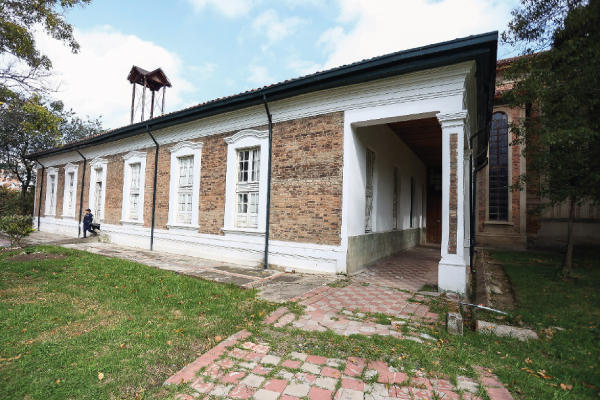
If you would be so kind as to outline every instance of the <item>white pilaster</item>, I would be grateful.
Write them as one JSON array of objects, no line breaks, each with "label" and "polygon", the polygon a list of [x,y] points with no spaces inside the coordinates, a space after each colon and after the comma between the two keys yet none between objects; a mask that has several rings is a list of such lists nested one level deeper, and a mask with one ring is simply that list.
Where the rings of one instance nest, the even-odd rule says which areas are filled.
[{"label": "white pilaster", "polygon": [[464,256],[464,241],[465,229],[464,202],[465,198],[464,187],[464,153],[466,122],[468,115],[466,109],[454,113],[438,114],[437,117],[442,126],[442,229],[441,258],[438,269],[438,286],[440,291],[450,291],[460,293],[464,293],[466,289],[466,264]]}]

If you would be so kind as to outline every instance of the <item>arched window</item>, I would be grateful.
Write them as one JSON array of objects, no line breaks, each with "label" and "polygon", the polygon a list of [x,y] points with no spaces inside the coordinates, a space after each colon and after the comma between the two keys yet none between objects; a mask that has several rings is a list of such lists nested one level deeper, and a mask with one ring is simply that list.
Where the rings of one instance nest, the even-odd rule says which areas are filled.
[{"label": "arched window", "polygon": [[506,114],[499,112],[495,112],[492,117],[492,121],[489,145],[489,220],[504,221],[508,221],[508,123]]}]

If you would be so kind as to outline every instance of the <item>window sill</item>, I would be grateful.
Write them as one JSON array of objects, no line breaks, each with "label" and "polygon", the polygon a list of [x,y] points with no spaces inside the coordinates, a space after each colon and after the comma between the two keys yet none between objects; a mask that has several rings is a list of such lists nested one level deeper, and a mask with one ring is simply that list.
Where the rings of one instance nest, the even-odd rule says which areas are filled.
[{"label": "window sill", "polygon": [[143,226],[143,221],[133,220],[122,220],[120,221],[122,225]]},{"label": "window sill", "polygon": [[260,231],[256,228],[221,228],[225,235],[226,234],[234,234],[250,236],[264,236],[266,232],[264,231]]},{"label": "window sill", "polygon": [[197,231],[199,230],[199,226],[195,225],[181,224],[167,224],[167,228],[170,230],[180,230],[193,231]]},{"label": "window sill", "polygon": [[75,219],[75,216],[73,215],[61,215],[62,219]]},{"label": "window sill", "polygon": [[503,221],[486,221],[485,220],[484,225],[499,225],[514,226],[514,224],[513,222]]}]

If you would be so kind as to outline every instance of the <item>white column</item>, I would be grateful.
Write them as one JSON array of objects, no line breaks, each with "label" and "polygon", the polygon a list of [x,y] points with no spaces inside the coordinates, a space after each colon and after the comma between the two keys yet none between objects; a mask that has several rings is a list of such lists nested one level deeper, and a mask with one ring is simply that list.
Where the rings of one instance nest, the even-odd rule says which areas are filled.
[{"label": "white column", "polygon": [[441,258],[438,269],[438,287],[440,291],[450,291],[460,293],[465,293],[466,287],[466,263],[464,257],[464,232],[465,228],[464,205],[465,194],[464,189],[464,153],[466,121],[468,115],[466,109],[454,113],[444,114],[438,114],[437,117],[442,127],[442,231]]}]

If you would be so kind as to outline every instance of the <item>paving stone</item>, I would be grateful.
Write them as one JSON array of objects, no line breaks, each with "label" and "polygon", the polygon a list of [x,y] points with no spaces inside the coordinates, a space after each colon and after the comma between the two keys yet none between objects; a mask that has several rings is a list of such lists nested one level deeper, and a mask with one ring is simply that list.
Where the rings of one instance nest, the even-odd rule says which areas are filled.
[{"label": "paving stone", "polygon": [[365,386],[364,382],[360,380],[348,378],[342,378],[341,385],[342,388],[347,389],[352,389],[358,391],[364,392]]},{"label": "paving stone", "polygon": [[210,393],[211,396],[222,397],[223,397],[227,396],[233,387],[233,385],[218,385],[214,387],[214,388]]},{"label": "paving stone", "polygon": [[344,364],[344,361],[339,359],[332,358],[328,358],[325,363],[327,366],[336,368],[339,367]]},{"label": "paving stone", "polygon": [[403,339],[406,340],[410,340],[419,343],[423,343],[423,340],[419,338],[412,336],[404,336]]},{"label": "paving stone", "polygon": [[420,336],[422,338],[428,340],[435,340],[437,339],[425,333],[421,333]]},{"label": "paving stone", "polygon": [[302,362],[299,361],[285,360],[281,365],[288,368],[297,369],[302,365]]},{"label": "paving stone", "polygon": [[540,337],[533,331],[529,329],[512,327],[510,326],[494,324],[494,323],[483,321],[477,320],[477,332],[482,333],[492,333],[498,336],[503,337],[513,337],[518,339],[522,341],[532,340],[536,340]]},{"label": "paving stone", "polygon": [[238,365],[240,368],[248,370],[253,370],[259,364],[255,362],[240,362]]},{"label": "paving stone", "polygon": [[275,400],[279,397],[280,393],[279,392],[275,392],[263,389],[261,389],[255,392],[254,395],[254,399],[259,400]]},{"label": "paving stone", "polygon": [[308,372],[312,373],[316,375],[320,374],[321,370],[321,368],[317,365],[309,362],[305,362],[301,367],[302,370]]},{"label": "paving stone", "polygon": [[319,387],[330,390],[334,390],[337,384],[338,380],[333,378],[327,377],[320,377],[316,379],[314,384]]},{"label": "paving stone", "polygon": [[250,374],[244,378],[241,382],[241,384],[248,386],[257,388],[260,387],[265,380],[265,378],[254,374]]},{"label": "paving stone", "polygon": [[333,394],[333,390],[329,390],[317,387],[312,387],[309,392],[308,397],[311,400],[329,400],[332,398]]},{"label": "paving stone", "polygon": [[310,386],[306,384],[296,383],[290,383],[286,388],[283,393],[283,394],[292,396],[297,397],[303,397],[307,395],[310,390]]},{"label": "paving stone", "polygon": [[287,380],[277,379],[272,379],[267,381],[263,387],[263,389],[265,389],[269,391],[280,393],[282,393],[287,385]]},{"label": "paving stone", "polygon": [[477,393],[479,389],[479,384],[475,382],[464,380],[458,379],[457,384],[457,389],[470,392],[473,393]]},{"label": "paving stone", "polygon": [[306,360],[308,356],[307,354],[297,352],[293,352],[289,355],[293,358],[294,358],[298,359],[302,361],[306,361]]},{"label": "paving stone", "polygon": [[261,363],[264,365],[277,365],[280,363],[281,359],[282,358],[272,355],[266,355],[263,359],[262,357]]},{"label": "paving stone", "polygon": [[257,389],[241,384],[239,384],[231,390],[227,397],[229,398],[238,399],[248,399],[252,397],[255,393]]},{"label": "paving stone", "polygon": [[342,388],[343,389],[339,389],[336,395],[337,400],[364,400],[364,392],[358,391],[355,390]]},{"label": "paving stone", "polygon": [[293,373],[285,371],[279,371],[277,374],[277,376],[279,376],[288,381],[292,379],[293,379],[294,375]]}]

